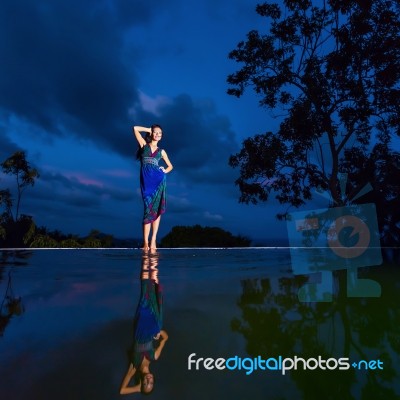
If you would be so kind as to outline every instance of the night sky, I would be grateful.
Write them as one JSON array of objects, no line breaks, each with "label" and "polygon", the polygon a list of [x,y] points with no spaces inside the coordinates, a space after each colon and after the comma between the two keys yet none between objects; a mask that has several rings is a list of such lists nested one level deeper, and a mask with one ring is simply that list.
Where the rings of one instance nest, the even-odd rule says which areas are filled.
[{"label": "night sky", "polygon": [[[276,211],[285,211],[285,206],[278,207],[275,201],[255,206],[238,203],[239,189],[233,184],[239,173],[228,165],[229,156],[239,150],[244,138],[276,128],[279,122],[271,113],[259,107],[257,97],[249,92],[239,99],[227,95],[226,77],[241,66],[228,58],[228,54],[254,28],[266,33],[266,21],[255,12],[256,1],[203,0],[199,1],[92,0],[84,1],[2,0],[0,7],[0,134],[1,138],[0,161],[4,160],[17,150],[25,150],[29,162],[39,170],[41,176],[33,188],[28,188],[21,202],[21,213],[32,215],[37,225],[85,236],[93,228],[120,238],[140,237],[143,209],[139,184],[139,162],[135,160],[137,144],[132,132],[132,125],[150,126],[154,122],[162,125],[164,133],[162,144],[175,168],[167,177],[168,212],[162,217],[159,239],[175,225],[200,225],[217,226],[237,234],[245,235],[260,243],[267,238],[286,238],[286,224],[275,219]],[[8,177],[1,175],[0,188],[13,187],[16,183]]]}]

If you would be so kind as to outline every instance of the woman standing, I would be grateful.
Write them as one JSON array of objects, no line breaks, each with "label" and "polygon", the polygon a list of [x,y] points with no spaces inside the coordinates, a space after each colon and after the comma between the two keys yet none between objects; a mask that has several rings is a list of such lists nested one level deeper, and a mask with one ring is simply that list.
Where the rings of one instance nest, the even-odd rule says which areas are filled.
[{"label": "woman standing", "polygon": [[[143,231],[143,250],[156,249],[156,238],[160,222],[161,215],[165,212],[166,206],[166,179],[165,174],[170,172],[173,168],[165,150],[159,148],[158,144],[162,137],[162,129],[160,125],[153,125],[149,128],[138,126],[134,126],[133,131],[140,148],[138,156],[141,162],[140,183],[142,196],[144,204]],[[166,168],[158,164],[161,159],[165,162]],[[152,230],[151,242],[149,247],[149,240],[150,230]],[[146,137],[141,136],[143,132],[146,133]]]}]

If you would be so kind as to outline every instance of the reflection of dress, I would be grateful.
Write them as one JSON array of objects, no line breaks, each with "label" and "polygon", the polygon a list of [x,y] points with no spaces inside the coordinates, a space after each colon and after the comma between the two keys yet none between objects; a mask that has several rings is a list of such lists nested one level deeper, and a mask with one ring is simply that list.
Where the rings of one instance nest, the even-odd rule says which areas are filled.
[{"label": "reflection of dress", "polygon": [[159,216],[165,212],[166,204],[166,180],[165,173],[161,171],[158,164],[161,157],[161,149],[157,148],[155,152],[151,154],[151,149],[148,144],[143,147],[143,151],[141,157],[141,169],[140,180],[142,196],[144,203],[144,214],[143,223],[146,224],[150,223],[156,220]]},{"label": "reflection of dress", "polygon": [[141,294],[139,303],[136,311],[134,323],[134,342],[131,362],[135,367],[139,367],[144,357],[145,357],[150,361],[154,360],[154,355],[157,344],[154,338],[160,331],[162,328],[162,304],[163,302],[161,288],[153,279],[143,279],[141,282]]}]

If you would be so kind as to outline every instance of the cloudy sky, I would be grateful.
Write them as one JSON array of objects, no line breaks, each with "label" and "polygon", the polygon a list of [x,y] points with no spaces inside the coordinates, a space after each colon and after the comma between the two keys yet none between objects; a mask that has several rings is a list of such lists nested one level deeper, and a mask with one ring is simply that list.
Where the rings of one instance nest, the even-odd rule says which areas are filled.
[{"label": "cloudy sky", "polygon": [[[228,58],[228,53],[253,29],[265,30],[265,21],[254,12],[257,1],[247,0],[188,0],[153,1],[141,0],[87,0],[83,1],[43,0],[2,0],[0,7],[0,159],[3,160],[19,149],[25,150],[30,163],[38,169],[41,175],[34,187],[27,190],[21,203],[21,212],[33,216],[37,224],[68,233],[84,235],[94,228],[118,237],[140,237],[143,208],[139,186],[139,164],[135,159],[137,144],[132,134],[132,125],[150,126],[153,122],[161,124],[165,133],[161,146],[165,148],[175,169],[167,176],[168,206],[161,223],[160,238],[174,226],[198,224],[218,227],[257,239],[286,236],[286,225],[274,219],[276,212],[281,210],[274,203],[252,206],[238,204],[238,188],[233,184],[239,173],[228,166],[228,156],[239,150],[243,138],[274,129],[278,124],[268,112],[259,108],[257,98],[250,93],[239,99],[227,95],[226,77],[240,66]],[[15,182],[1,175],[0,188],[11,187]]]}]

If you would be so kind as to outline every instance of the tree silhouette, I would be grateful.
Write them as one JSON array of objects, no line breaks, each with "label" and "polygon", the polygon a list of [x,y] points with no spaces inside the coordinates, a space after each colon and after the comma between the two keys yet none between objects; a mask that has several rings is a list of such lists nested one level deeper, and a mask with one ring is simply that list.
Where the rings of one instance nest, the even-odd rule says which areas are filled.
[{"label": "tree silhouette", "polygon": [[25,235],[32,229],[33,223],[32,217],[27,215],[20,215],[20,206],[22,195],[26,188],[34,185],[35,181],[39,176],[38,171],[30,166],[28,162],[24,151],[17,151],[3,162],[0,165],[4,174],[14,175],[16,180],[17,192],[17,197],[14,216],[13,211],[14,202],[9,188],[0,190],[0,207],[4,210],[0,216],[0,245],[7,247],[23,247],[25,242]]},{"label": "tree silhouette", "polygon": [[[331,206],[340,206],[349,202],[371,178],[375,177],[373,197],[383,205],[391,202],[394,193],[399,194],[399,183],[393,179],[385,165],[393,168],[398,178],[400,171],[400,154],[392,147],[392,137],[400,134],[400,116],[399,112],[400,94],[400,2],[381,0],[364,2],[335,0],[318,2],[307,0],[285,0],[281,6],[267,2],[255,8],[259,15],[269,20],[269,34],[262,34],[254,30],[228,56],[244,66],[228,77],[228,93],[240,97],[249,86],[260,96],[260,105],[271,111],[282,110],[281,122],[277,132],[268,132],[246,139],[240,152],[230,157],[229,164],[241,172],[236,182],[241,192],[240,201],[245,203],[267,201],[272,191],[281,204],[298,207],[313,197],[313,191],[328,191],[331,197]],[[341,173],[348,173],[347,199],[342,197],[339,177]],[[392,205],[390,212],[395,225],[400,219]],[[390,180],[390,190],[385,184]],[[282,219],[285,213],[277,215]]]},{"label": "tree silhouette", "polygon": [[11,206],[7,207],[10,216],[14,221],[18,221],[19,217],[19,211],[21,199],[23,193],[28,186],[33,186],[36,180],[39,176],[38,172],[35,168],[31,168],[30,165],[26,159],[25,151],[18,151],[4,161],[1,165],[2,169],[5,174],[15,175],[17,186],[17,202],[16,206],[15,219],[12,214]]},{"label": "tree silhouette", "polygon": [[12,201],[11,194],[9,190],[10,189],[2,189],[4,190],[0,190],[0,207],[5,209],[4,210],[2,214],[2,220],[12,220]]},{"label": "tree silhouette", "polygon": [[88,236],[81,238],[79,236],[70,234],[66,235],[58,230],[50,231],[45,227],[36,227],[33,222],[30,229],[24,237],[25,243],[32,248],[53,248],[57,247],[62,248],[83,248],[81,247],[90,248],[107,248],[114,247],[113,243],[114,239],[112,235],[105,234],[96,229],[91,230]]},{"label": "tree silhouette", "polygon": [[163,247],[249,247],[251,240],[240,235],[236,236],[229,232],[217,227],[203,227],[199,225],[192,226],[174,226],[170,232],[166,236],[162,238],[160,245]]}]

